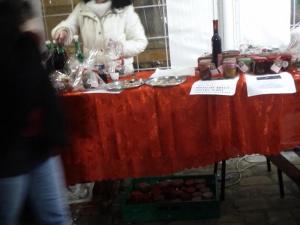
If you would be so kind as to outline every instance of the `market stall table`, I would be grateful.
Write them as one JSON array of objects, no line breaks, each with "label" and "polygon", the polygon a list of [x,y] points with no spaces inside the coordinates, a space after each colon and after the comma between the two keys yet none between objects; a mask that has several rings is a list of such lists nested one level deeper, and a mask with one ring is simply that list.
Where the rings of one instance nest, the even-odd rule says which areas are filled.
[{"label": "market stall table", "polygon": [[[186,82],[178,86],[159,88],[144,85],[138,88],[125,90],[119,94],[102,94],[72,93],[64,94],[61,98],[65,113],[69,143],[63,154],[63,158],[68,184],[109,179],[118,179],[169,174],[183,169],[203,166],[233,157],[256,153],[267,155],[277,154],[286,149],[300,144],[300,93],[290,94],[264,95],[252,97],[247,97],[245,79],[242,74],[238,83],[236,94],[232,96],[189,95],[192,84],[200,77],[188,77]],[[300,74],[293,73],[298,91],[300,86]],[[137,77],[148,77],[152,72],[138,72]]]}]

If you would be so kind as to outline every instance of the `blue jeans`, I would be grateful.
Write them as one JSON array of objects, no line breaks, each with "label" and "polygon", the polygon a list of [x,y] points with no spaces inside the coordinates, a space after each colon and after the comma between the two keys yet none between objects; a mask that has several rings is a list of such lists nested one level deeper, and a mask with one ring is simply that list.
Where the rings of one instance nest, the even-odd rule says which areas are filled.
[{"label": "blue jeans", "polygon": [[61,163],[59,157],[52,157],[33,170],[26,174],[14,177],[2,178],[0,180],[0,225],[14,225],[18,224],[19,217],[24,205],[24,201],[28,199],[31,207],[38,220],[41,225],[71,225],[68,206],[65,200],[65,186]]}]

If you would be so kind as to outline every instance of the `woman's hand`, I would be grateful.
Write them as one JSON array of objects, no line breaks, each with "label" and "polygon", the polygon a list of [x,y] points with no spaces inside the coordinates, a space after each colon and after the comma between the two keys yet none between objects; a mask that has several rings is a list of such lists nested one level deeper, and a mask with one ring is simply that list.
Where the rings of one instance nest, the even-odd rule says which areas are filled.
[{"label": "woman's hand", "polygon": [[68,37],[68,33],[64,30],[62,30],[58,32],[57,33],[55,37],[56,42],[61,45],[64,45]]}]

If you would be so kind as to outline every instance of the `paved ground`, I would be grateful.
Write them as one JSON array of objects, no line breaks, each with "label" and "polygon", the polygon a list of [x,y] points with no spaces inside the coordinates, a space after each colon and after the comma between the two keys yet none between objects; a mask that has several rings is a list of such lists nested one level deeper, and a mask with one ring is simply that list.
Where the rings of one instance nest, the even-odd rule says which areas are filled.
[{"label": "paved ground", "polygon": [[[156,222],[150,223],[136,223],[136,225],[300,225],[300,192],[298,186],[293,183],[289,178],[284,175],[285,197],[280,199],[276,168],[272,165],[272,171],[268,172],[264,158],[257,156],[250,156],[248,157],[232,159],[227,161],[227,183],[225,200],[221,204],[221,218],[207,220],[185,221]],[[72,209],[74,221],[74,225],[125,225],[121,217],[117,191],[120,187],[119,183],[103,182],[105,183],[95,184],[93,200],[91,202],[72,205]],[[213,169],[210,165],[209,167],[188,170],[180,172],[180,174],[211,174]],[[286,155],[296,166],[300,168],[300,159],[292,153]]]}]

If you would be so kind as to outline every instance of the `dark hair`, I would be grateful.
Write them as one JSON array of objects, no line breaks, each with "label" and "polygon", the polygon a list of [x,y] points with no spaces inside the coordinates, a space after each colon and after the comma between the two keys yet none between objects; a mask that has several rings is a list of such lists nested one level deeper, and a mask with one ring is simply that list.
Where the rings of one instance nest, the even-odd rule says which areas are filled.
[{"label": "dark hair", "polygon": [[21,0],[21,10],[22,20],[25,21],[34,17],[34,13],[31,5],[28,1],[23,0],[22,2]]},{"label": "dark hair", "polygon": [[[0,23],[1,29],[5,28],[5,31],[10,30],[15,30],[17,27],[17,30],[22,23],[22,6],[20,1],[16,0],[1,0],[0,3]],[[1,34],[5,34],[6,33],[1,30]]]},{"label": "dark hair", "polygon": [[[116,9],[123,8],[132,4],[132,0],[110,0],[112,1],[112,5],[111,7],[112,9]],[[86,3],[90,1],[91,0],[82,0]]]},{"label": "dark hair", "polygon": [[0,25],[1,29],[0,36],[0,41],[7,44],[12,43],[18,37],[21,32],[20,28],[23,23],[27,20],[33,17],[33,12],[31,6],[27,1],[21,0],[0,0]]}]

